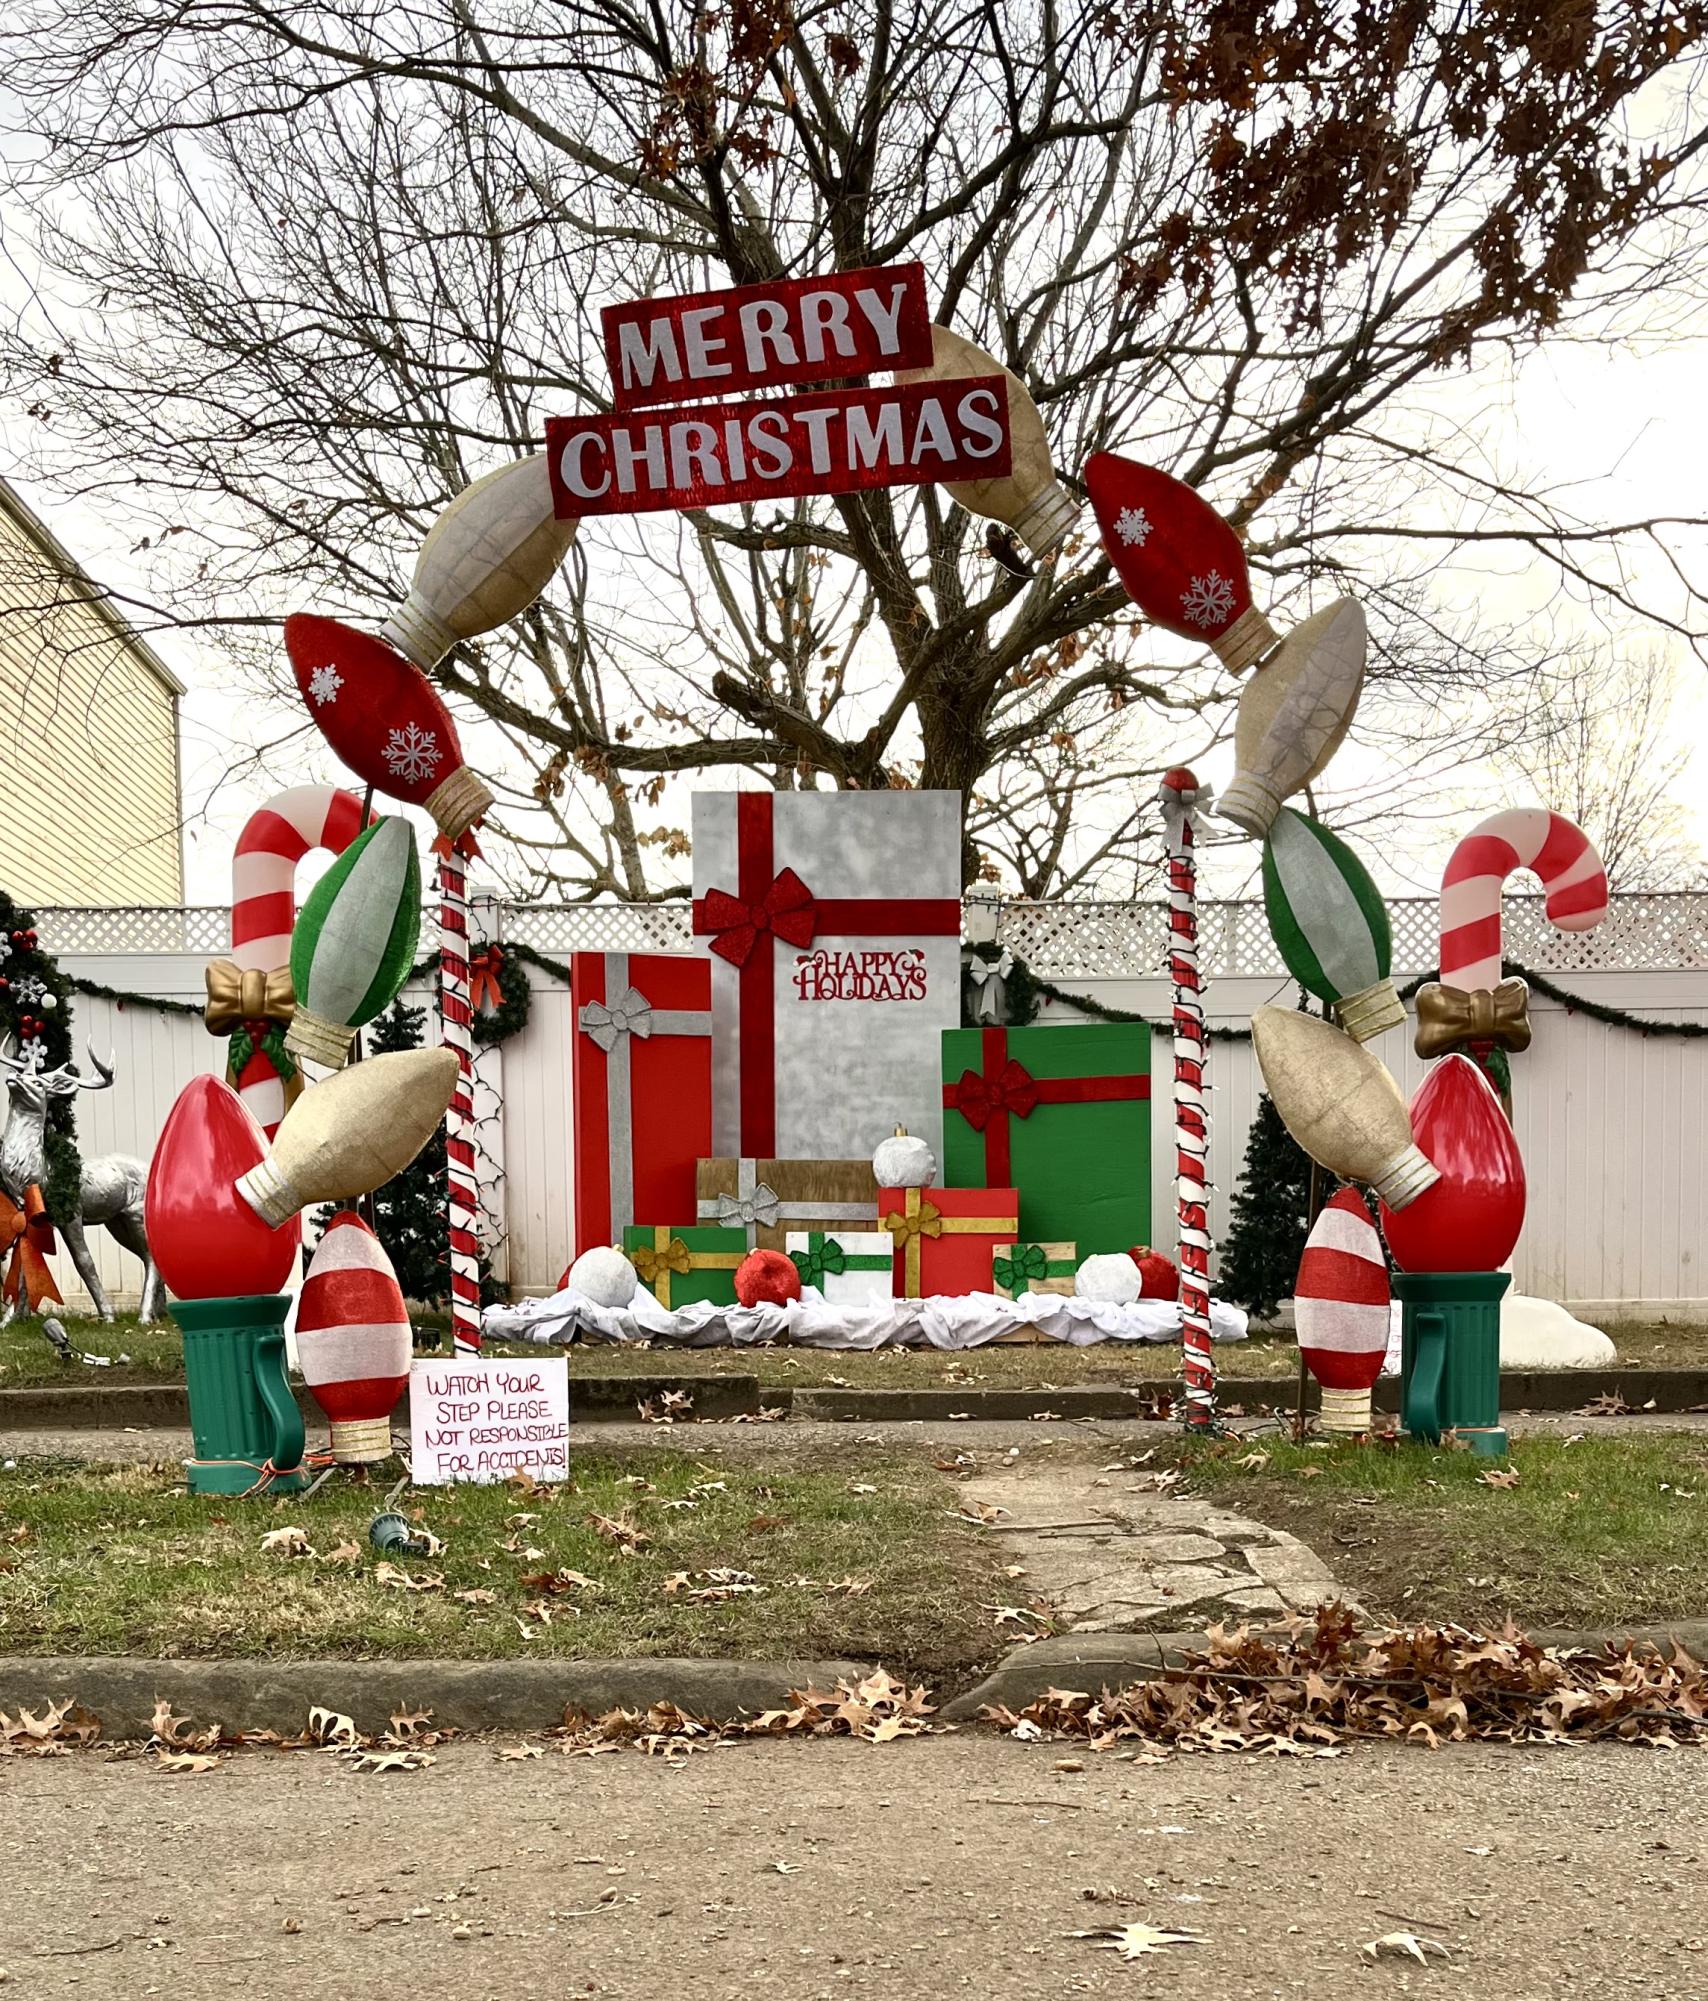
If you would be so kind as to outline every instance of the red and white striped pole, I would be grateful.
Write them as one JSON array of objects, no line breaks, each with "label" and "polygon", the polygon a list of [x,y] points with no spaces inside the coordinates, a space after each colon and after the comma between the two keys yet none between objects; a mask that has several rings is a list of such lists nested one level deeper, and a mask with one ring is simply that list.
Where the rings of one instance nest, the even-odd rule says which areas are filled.
[{"label": "red and white striped pole", "polygon": [[447,1207],[450,1263],[453,1345],[455,1353],[479,1353],[481,1342],[477,1224],[478,1196],[475,1167],[470,984],[467,925],[466,854],[458,843],[441,854],[439,869],[440,1012],[443,1044],[457,1055],[459,1075],[447,1116]]},{"label": "red and white striped pole", "polygon": [[1173,1048],[1178,1207],[1177,1245],[1182,1315],[1185,1422],[1189,1429],[1208,1431],[1216,1429],[1215,1372],[1209,1326],[1208,1117],[1206,1076],[1207,1044],[1198,953],[1194,846],[1196,809],[1208,805],[1209,795],[1190,770],[1178,766],[1163,774],[1158,795],[1165,823],[1169,882],[1169,966],[1173,989]]}]

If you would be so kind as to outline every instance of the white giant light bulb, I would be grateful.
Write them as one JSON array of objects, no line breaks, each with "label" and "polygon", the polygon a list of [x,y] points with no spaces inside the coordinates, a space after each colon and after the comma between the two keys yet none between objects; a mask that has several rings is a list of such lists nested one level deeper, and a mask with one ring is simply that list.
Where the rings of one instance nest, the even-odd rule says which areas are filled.
[{"label": "white giant light bulb", "polygon": [[1356,600],[1343,596],[1289,631],[1276,651],[1244,683],[1235,724],[1236,773],[1216,810],[1258,840],[1265,837],[1286,799],[1312,781],[1325,768],[1350,728],[1362,687],[1367,645],[1366,621]]},{"label": "white giant light bulb", "polygon": [[561,564],[577,531],[578,520],[556,518],[545,455],[537,454],[502,467],[471,484],[451,502],[434,523],[419,552],[407,598],[382,627],[382,638],[424,669],[432,668],[459,642],[492,630],[520,614],[536,599]]},{"label": "white giant light bulb", "polygon": [[897,382],[960,379],[996,375],[1006,378],[1012,467],[1008,476],[986,480],[945,483],[945,491],[968,511],[1010,526],[1034,556],[1046,555],[1064,539],[1079,515],[1079,506],[1057,481],[1041,416],[1024,384],[985,351],[948,329],[932,325],[933,363],[927,368],[897,372]]}]

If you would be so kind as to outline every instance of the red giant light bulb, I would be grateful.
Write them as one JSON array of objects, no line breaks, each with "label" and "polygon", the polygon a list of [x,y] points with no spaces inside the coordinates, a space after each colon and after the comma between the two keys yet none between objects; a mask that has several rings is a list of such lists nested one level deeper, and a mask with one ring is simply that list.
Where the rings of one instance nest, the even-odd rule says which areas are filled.
[{"label": "red giant light bulb", "polygon": [[1510,1258],[1524,1221],[1527,1181],[1516,1138],[1490,1085],[1470,1058],[1454,1052],[1433,1065],[1409,1107],[1416,1144],[1440,1171],[1440,1179],[1398,1213],[1381,1204],[1381,1224],[1394,1259],[1407,1272],[1495,1272]]},{"label": "red giant light bulb", "polygon": [[425,807],[447,838],[455,843],[478,823],[494,802],[486,783],[465,764],[455,725],[442,699],[417,666],[376,637],[327,617],[298,613],[285,619],[285,646],[308,711],[333,751],[367,784],[395,799]]},{"label": "red giant light bulb", "polygon": [[1263,658],[1279,641],[1265,614],[1254,608],[1244,549],[1236,533],[1191,487],[1161,471],[1110,452],[1098,452],[1085,463],[1084,478],[1105,549],[1124,587],[1147,617],[1172,632],[1209,644],[1235,674]]},{"label": "red giant light bulb", "polygon": [[221,1078],[200,1074],[183,1088],[166,1120],[151,1161],[145,1195],[145,1229],[161,1275],[173,1293],[186,1301],[279,1293],[293,1271],[300,1242],[300,1223],[294,1214],[283,1227],[269,1228],[237,1193],[232,1183],[267,1158],[265,1133],[238,1095]]}]

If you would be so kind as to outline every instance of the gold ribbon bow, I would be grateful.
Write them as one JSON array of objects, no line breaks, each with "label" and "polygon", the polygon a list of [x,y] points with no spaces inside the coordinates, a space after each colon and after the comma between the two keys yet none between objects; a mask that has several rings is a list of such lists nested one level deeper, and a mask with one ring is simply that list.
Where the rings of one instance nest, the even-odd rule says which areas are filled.
[{"label": "gold ribbon bow", "polygon": [[895,1250],[903,1256],[905,1296],[915,1298],[920,1295],[921,1277],[921,1237],[937,1238],[943,1234],[944,1225],[941,1211],[934,1205],[923,1200],[917,1187],[906,1190],[906,1213],[891,1211],[883,1225],[892,1237]]},{"label": "gold ribbon bow", "polygon": [[1417,1021],[1414,1048],[1418,1056],[1428,1059],[1474,1043],[1496,1044],[1510,1052],[1521,1052],[1530,1045],[1532,1034],[1527,1005],[1528,988],[1521,978],[1506,978],[1493,989],[1467,991],[1433,981],[1420,988],[1415,999]]},{"label": "gold ribbon bow", "polygon": [[666,1289],[660,1300],[660,1304],[668,1304],[668,1275],[672,1273],[686,1275],[694,1268],[689,1248],[681,1237],[673,1237],[661,1248],[638,1247],[630,1255],[637,1273],[643,1282],[656,1289],[662,1279],[665,1283]]},{"label": "gold ribbon bow", "polygon": [[296,999],[288,966],[266,971],[240,968],[230,960],[217,960],[206,965],[205,978],[208,998],[204,1010],[204,1023],[212,1034],[229,1036],[246,1021],[259,1020],[287,1028],[294,1018]]},{"label": "gold ribbon bow", "polygon": [[0,1190],[0,1258],[10,1247],[12,1254],[4,1285],[4,1299],[17,1302],[21,1287],[26,1291],[28,1307],[35,1309],[48,1302],[63,1303],[63,1298],[44,1260],[55,1248],[55,1239],[38,1184],[29,1185],[21,1208]]}]

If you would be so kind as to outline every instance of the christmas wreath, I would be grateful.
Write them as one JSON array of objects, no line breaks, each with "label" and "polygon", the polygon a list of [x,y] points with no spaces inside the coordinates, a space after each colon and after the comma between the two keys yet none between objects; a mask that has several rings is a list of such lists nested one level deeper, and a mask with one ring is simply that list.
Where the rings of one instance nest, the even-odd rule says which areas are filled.
[{"label": "christmas wreath", "polygon": [[504,1042],[525,1029],[531,1013],[532,986],[515,949],[495,943],[475,949],[469,961],[473,1043],[480,1048]]}]

